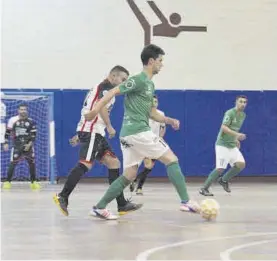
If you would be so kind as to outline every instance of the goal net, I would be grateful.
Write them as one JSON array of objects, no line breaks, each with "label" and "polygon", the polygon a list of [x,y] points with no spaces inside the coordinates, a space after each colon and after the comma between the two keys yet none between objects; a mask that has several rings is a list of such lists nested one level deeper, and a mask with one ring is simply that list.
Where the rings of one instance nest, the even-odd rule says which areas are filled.
[{"label": "goal net", "polygon": [[[36,173],[37,178],[41,181],[49,181],[53,184],[57,175],[55,163],[55,141],[54,132],[55,130],[53,118],[53,93],[40,92],[36,93],[10,92],[1,93],[1,143],[3,143],[3,137],[8,120],[12,117],[18,115],[18,106],[23,103],[28,105],[28,114],[30,118],[32,118],[36,125],[37,129],[37,134],[34,146]],[[13,180],[20,181],[26,181],[30,180],[29,167],[26,161],[23,159],[17,163],[13,177]],[[3,151],[3,144],[1,144],[1,180],[4,181],[7,177],[7,172],[11,157],[12,141],[10,138],[9,143],[9,151]]]}]

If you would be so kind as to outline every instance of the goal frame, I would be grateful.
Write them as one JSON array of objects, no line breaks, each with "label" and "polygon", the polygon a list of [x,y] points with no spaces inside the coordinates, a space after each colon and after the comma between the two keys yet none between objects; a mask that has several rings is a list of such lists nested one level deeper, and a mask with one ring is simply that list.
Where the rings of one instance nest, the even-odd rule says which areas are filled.
[{"label": "goal frame", "polygon": [[54,93],[52,92],[43,92],[45,91],[37,92],[25,92],[17,91],[19,92],[13,91],[2,91],[2,95],[1,99],[10,98],[12,99],[12,96],[17,97],[22,97],[22,100],[24,100],[24,96],[27,98],[31,96],[35,97],[37,96],[38,97],[43,96],[48,97],[48,113],[49,117],[48,119],[49,137],[47,149],[48,158],[47,162],[49,166],[49,180],[50,184],[55,184],[56,180],[56,176],[55,165],[56,161],[55,148],[55,131],[54,110]]}]

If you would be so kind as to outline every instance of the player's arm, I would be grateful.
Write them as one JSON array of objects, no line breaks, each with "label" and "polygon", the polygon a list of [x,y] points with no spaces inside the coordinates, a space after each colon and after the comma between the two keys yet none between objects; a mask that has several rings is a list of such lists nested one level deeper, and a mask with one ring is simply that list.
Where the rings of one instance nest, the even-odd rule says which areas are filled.
[{"label": "player's arm", "polygon": [[130,78],[125,82],[115,87],[106,93],[97,103],[91,111],[84,115],[85,119],[89,121],[93,120],[98,114],[102,108],[106,106],[116,95],[120,95],[136,91],[139,89],[139,85],[134,78]]},{"label": "player's arm", "polygon": [[109,133],[109,138],[113,138],[115,136],[116,132],[112,125],[110,120],[110,116],[108,110],[109,109],[105,106],[102,108],[101,108],[99,113],[105,124],[107,129],[108,135]]},{"label": "player's arm", "polygon": [[155,107],[152,107],[150,115],[150,118],[157,122],[164,123],[173,127],[173,129],[178,130],[180,124],[178,120],[168,117],[159,113]]},{"label": "player's arm", "polygon": [[231,135],[235,137],[236,137],[237,140],[244,140],[246,137],[246,135],[241,133],[239,133],[235,131],[230,128],[231,122],[232,124],[233,116],[228,112],[226,112],[224,116],[223,121],[221,127],[221,131],[222,129],[223,133]]},{"label": "player's arm", "polygon": [[99,113],[102,108],[106,107],[106,106],[112,99],[113,98],[117,95],[121,94],[120,91],[119,86],[117,86],[115,87],[109,91],[99,100],[91,111],[84,115],[85,119],[89,121],[93,120]]},{"label": "player's arm", "polygon": [[8,128],[7,128],[5,132],[5,140],[4,144],[8,144],[9,140],[9,139],[11,135],[12,130]]},{"label": "player's arm", "polygon": [[6,152],[9,148],[9,144],[8,146],[9,138],[10,138],[13,131],[13,129],[14,123],[13,118],[10,118],[8,122],[7,127],[5,133],[5,140],[3,148]]},{"label": "player's arm", "polygon": [[29,151],[31,147],[32,147],[34,142],[36,139],[37,129],[35,123],[32,121],[30,121],[29,137],[29,139],[28,143],[24,145],[24,149],[25,151]]},{"label": "player's arm", "polygon": [[[109,138],[111,138],[115,136],[116,132],[111,123],[109,110],[108,109],[109,105],[107,105],[100,109],[99,113],[104,122],[106,126],[107,131],[109,135]],[[104,97],[107,93],[108,92],[102,85],[102,87],[99,92],[98,99],[100,99]]]}]

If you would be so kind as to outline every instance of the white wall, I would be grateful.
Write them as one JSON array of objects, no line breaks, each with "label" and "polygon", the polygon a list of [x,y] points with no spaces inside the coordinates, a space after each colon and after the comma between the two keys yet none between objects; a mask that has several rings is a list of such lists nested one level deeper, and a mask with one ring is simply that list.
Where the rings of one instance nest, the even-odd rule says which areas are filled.
[{"label": "white wall", "polygon": [[[140,58],[140,52],[144,44],[142,28],[134,14],[125,0],[3,0],[2,41],[2,88],[88,88],[100,81],[114,64],[121,64],[125,66],[133,73],[140,71],[141,67]],[[176,38],[153,37],[152,42],[164,48],[166,52],[165,65],[162,71],[155,79],[157,89],[276,89],[277,79],[277,0],[192,0],[188,1],[180,0],[155,0],[156,4],[167,17],[174,12],[179,12],[182,17],[181,25],[207,25],[208,33],[183,32]],[[160,22],[145,0],[135,0],[149,21],[155,25]]]}]

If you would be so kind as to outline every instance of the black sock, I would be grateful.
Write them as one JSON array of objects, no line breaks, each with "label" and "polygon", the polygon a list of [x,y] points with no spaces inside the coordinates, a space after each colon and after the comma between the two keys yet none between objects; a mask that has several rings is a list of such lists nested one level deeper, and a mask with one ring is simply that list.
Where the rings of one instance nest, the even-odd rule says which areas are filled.
[{"label": "black sock", "polygon": [[11,182],[13,174],[14,174],[14,170],[17,163],[18,162],[11,162],[8,169],[7,177],[7,181],[10,182]]},{"label": "black sock", "polygon": [[34,183],[32,182],[36,181],[36,174],[35,163],[32,161],[28,161],[29,166],[30,176],[31,183]]},{"label": "black sock", "polygon": [[78,163],[71,171],[69,175],[63,188],[63,189],[59,195],[65,198],[68,198],[71,193],[74,189],[77,184],[81,178],[88,170],[88,169],[84,164],[80,163]]},{"label": "black sock", "polygon": [[138,189],[142,189],[142,187],[144,184],[147,178],[147,176],[152,170],[153,169],[144,168],[144,170],[139,174],[138,175],[139,182],[137,188]]},{"label": "black sock", "polygon": [[[119,169],[109,169],[108,172],[109,170],[109,175],[108,180],[109,178],[109,184],[112,184],[119,176]],[[116,199],[117,203],[119,207],[121,206],[125,206],[127,202],[124,196],[123,191]]]}]

